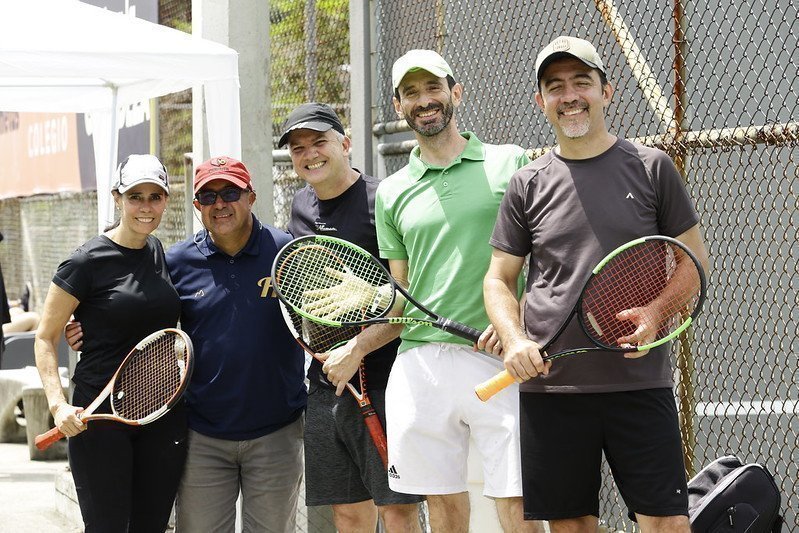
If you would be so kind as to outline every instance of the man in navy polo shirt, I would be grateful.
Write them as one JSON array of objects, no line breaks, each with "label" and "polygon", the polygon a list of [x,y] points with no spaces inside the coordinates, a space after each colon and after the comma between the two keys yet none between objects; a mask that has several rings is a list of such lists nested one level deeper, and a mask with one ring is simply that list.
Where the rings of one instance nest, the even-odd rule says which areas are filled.
[{"label": "man in navy polo shirt", "polygon": [[207,531],[233,531],[238,494],[242,492],[242,520],[245,531],[295,531],[295,516],[303,466],[302,455],[303,432],[301,415],[306,403],[303,369],[304,356],[285,326],[270,284],[270,269],[276,252],[291,239],[290,234],[261,223],[251,212],[256,196],[248,170],[240,161],[227,157],[215,157],[199,165],[194,177],[195,207],[200,212],[204,229],[167,250],[169,273],[182,302],[181,326],[195,342],[196,365],[186,396],[190,428],[188,457],[177,500],[177,530],[184,532]]}]

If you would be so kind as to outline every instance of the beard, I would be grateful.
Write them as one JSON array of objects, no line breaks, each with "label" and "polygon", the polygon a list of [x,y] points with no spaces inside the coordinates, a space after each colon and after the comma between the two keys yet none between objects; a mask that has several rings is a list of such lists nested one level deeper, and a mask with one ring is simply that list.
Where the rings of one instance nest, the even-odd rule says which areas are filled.
[{"label": "beard", "polygon": [[589,120],[587,119],[577,122],[572,122],[562,127],[563,134],[567,137],[571,139],[579,138],[585,136],[589,131],[590,127]]},{"label": "beard", "polygon": [[422,125],[417,124],[413,116],[409,116],[406,112],[402,114],[409,125],[411,129],[423,136],[428,137],[435,136],[446,128],[452,119],[454,112],[454,107],[450,100],[444,104],[432,104],[422,108],[418,108],[413,111],[413,115],[423,112],[438,109],[442,110],[440,119],[434,122]]},{"label": "beard", "polygon": [[[565,136],[571,139],[579,138],[584,136],[589,132],[590,126],[590,116],[587,116],[578,120],[571,119],[567,117],[565,122],[561,124],[561,130]],[[582,104],[579,106],[563,106],[558,109],[558,114],[577,108],[578,109],[583,109],[590,112],[590,107],[586,104]]]}]

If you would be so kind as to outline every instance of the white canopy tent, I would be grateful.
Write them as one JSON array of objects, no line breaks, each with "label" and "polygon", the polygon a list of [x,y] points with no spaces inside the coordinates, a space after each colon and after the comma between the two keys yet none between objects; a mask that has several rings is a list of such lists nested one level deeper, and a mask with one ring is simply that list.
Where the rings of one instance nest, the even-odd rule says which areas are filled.
[{"label": "white canopy tent", "polygon": [[208,142],[211,153],[228,155],[239,158],[241,154],[241,136],[238,73],[238,54],[228,47],[169,28],[72,0],[1,0],[0,5],[0,111],[37,112],[91,112],[94,126],[93,138],[97,176],[98,225],[101,229],[113,220],[113,203],[109,188],[117,163],[118,131],[118,111],[124,106],[196,86],[203,86],[208,130]]}]

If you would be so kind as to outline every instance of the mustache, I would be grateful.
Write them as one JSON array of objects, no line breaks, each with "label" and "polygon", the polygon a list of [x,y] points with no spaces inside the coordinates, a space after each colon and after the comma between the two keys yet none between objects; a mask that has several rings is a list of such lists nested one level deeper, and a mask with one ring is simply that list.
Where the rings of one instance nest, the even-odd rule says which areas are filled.
[{"label": "mustache", "polygon": [[415,116],[421,113],[434,110],[443,110],[444,106],[441,104],[436,103],[432,103],[427,106],[423,107],[418,107],[413,110],[413,115]]},{"label": "mustache", "polygon": [[564,104],[558,106],[557,111],[558,113],[562,113],[568,111],[577,109],[584,110],[589,108],[588,102],[584,102],[580,102]]}]

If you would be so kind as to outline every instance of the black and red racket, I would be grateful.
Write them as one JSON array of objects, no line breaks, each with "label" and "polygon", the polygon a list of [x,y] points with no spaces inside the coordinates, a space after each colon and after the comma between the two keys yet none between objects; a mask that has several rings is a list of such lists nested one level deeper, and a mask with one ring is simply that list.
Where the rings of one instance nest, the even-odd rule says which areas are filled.
[{"label": "black and red racket", "polygon": [[[309,355],[322,362],[319,354],[327,352],[345,343],[357,335],[363,329],[359,327],[333,327],[313,322],[295,312],[280,300],[280,305],[286,325],[295,339]],[[383,463],[386,468],[388,463],[387,450],[387,440],[383,427],[367,393],[365,367],[362,360],[357,375],[358,387],[349,382],[346,387],[358,404],[366,426]]]},{"label": "black and red racket", "polygon": [[[95,400],[78,415],[82,421],[99,420],[110,420],[132,425],[143,425],[153,422],[168,412],[180,399],[188,384],[193,368],[193,346],[191,340],[183,331],[171,328],[156,331],[139,342],[125,358],[111,379]],[[42,451],[66,436],[57,428],[53,428],[47,432],[36,437],[35,446]],[[110,395],[112,414],[92,414]]]},{"label": "black and red racket", "polygon": [[[670,341],[689,327],[699,314],[705,297],[706,283],[704,272],[700,262],[686,246],[673,238],[662,236],[648,236],[633,240],[615,249],[598,263],[586,283],[575,306],[556,333],[540,350],[543,354],[558,339],[575,314],[582,329],[593,345],[544,355],[543,359],[547,361],[571,355],[595,351],[634,352],[646,351]],[[506,369],[475,388],[478,397],[485,401],[515,381]]]}]

